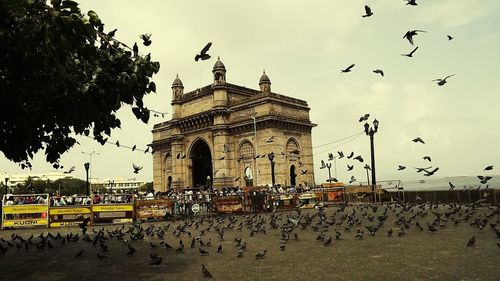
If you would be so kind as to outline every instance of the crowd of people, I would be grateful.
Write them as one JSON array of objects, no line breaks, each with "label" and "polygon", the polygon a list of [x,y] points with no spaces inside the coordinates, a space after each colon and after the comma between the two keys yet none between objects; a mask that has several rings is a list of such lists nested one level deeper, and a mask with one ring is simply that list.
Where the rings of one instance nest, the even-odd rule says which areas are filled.
[{"label": "crowd of people", "polygon": [[36,195],[24,196],[26,195],[21,196],[9,195],[11,196],[6,196],[5,203],[5,205],[16,205],[37,204],[47,204],[48,195],[44,194],[46,195]]}]

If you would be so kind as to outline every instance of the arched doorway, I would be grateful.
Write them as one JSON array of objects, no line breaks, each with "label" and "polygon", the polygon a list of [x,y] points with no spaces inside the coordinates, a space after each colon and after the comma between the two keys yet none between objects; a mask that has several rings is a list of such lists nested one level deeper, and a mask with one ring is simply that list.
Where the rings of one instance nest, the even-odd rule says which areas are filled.
[{"label": "arched doorway", "polygon": [[290,168],[290,184],[291,186],[295,186],[296,184],[296,178],[295,165],[291,165]]},{"label": "arched doorway", "polygon": [[244,172],[245,174],[244,178],[245,180],[245,185],[248,186],[253,186],[253,173],[251,168],[250,167],[246,167]]},{"label": "arched doorway", "polygon": [[172,176],[168,176],[167,181],[167,191],[170,191],[172,187]]},{"label": "arched doorway", "polygon": [[204,188],[208,187],[207,183],[208,179],[211,179],[213,174],[212,159],[210,149],[207,143],[201,139],[196,141],[193,145],[190,153],[190,157],[192,160],[192,181],[193,187],[198,187],[203,186]]}]

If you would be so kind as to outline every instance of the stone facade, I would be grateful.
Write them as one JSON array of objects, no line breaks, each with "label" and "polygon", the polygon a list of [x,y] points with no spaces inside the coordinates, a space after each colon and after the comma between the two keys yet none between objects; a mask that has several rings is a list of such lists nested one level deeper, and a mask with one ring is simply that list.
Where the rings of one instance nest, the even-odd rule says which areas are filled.
[{"label": "stone facade", "polygon": [[172,120],[154,125],[153,132],[153,182],[156,191],[165,191],[170,188],[177,189],[210,185],[216,188],[225,186],[272,185],[271,162],[268,155],[274,153],[275,184],[284,185],[310,185],[314,183],[311,131],[316,125],[309,120],[309,108],[306,101],[293,98],[271,92],[271,82],[264,71],[259,82],[260,90],[251,89],[226,82],[226,68],[219,58],[212,69],[214,79],[212,84],[184,94],[184,88],[181,80],[177,76],[172,85]]}]

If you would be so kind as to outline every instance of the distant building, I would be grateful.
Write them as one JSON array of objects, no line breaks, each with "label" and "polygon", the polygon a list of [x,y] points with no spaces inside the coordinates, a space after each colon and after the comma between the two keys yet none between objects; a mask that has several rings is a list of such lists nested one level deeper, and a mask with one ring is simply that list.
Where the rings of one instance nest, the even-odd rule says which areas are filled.
[{"label": "distant building", "polygon": [[227,186],[263,186],[272,184],[271,159],[274,163],[275,184],[289,186],[314,184],[314,173],[311,132],[316,125],[309,120],[310,109],[306,101],[271,92],[271,81],[264,72],[260,78],[258,91],[226,82],[226,68],[219,58],[213,67],[213,83],[184,94],[183,82],[177,76],[172,85],[172,119],[163,123],[155,124],[153,130],[153,181],[155,191],[162,191],[212,185],[216,188]]},{"label": "distant building", "polygon": [[34,180],[44,180],[55,181],[59,179],[68,178],[74,178],[73,174],[57,171],[44,173],[36,174],[13,174],[1,173],[0,176],[1,184],[10,187],[14,187],[19,184],[23,184],[30,176]]},{"label": "distant building", "polygon": [[139,191],[137,190],[147,182],[142,181],[138,181],[134,178],[130,179],[116,178],[107,178],[105,179],[93,179],[91,185],[91,190],[93,191],[101,189],[106,189],[109,193],[113,192],[114,193],[130,193],[135,191]]}]

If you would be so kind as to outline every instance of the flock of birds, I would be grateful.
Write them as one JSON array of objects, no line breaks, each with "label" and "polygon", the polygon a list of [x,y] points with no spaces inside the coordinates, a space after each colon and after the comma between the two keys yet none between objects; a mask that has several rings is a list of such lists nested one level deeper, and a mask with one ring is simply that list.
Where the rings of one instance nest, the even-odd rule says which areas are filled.
[{"label": "flock of birds", "polygon": [[[300,209],[279,213],[216,216],[180,219],[176,222],[149,223],[104,227],[93,226],[90,231],[87,220],[80,224],[80,230],[70,229],[66,234],[48,232],[35,236],[24,237],[12,231],[9,239],[0,238],[0,264],[10,261],[1,258],[9,253],[34,255],[38,252],[66,249],[67,256],[57,251],[57,256],[65,258],[82,259],[95,259],[101,262],[119,255],[132,259],[148,259],[141,261],[153,267],[160,267],[178,255],[196,255],[207,257],[201,265],[201,275],[208,279],[214,277],[206,264],[213,259],[228,255],[238,259],[244,258],[265,259],[269,250],[261,246],[260,240],[276,239],[275,249],[269,251],[282,252],[291,247],[301,247],[294,242],[306,239],[310,241],[305,247],[331,247],[349,240],[360,240],[370,237],[378,236],[383,230],[387,237],[404,237],[411,232],[414,235],[445,233],[447,228],[469,225],[473,235],[468,241],[464,241],[464,246],[473,247],[478,243],[475,233],[491,232],[492,237],[500,238],[500,207],[491,205],[483,206],[480,201],[469,204],[438,204],[417,202],[411,203],[399,201],[389,205],[376,205],[366,204],[349,206],[342,204],[331,207],[304,211]],[[67,249],[68,244],[75,245]],[[248,253],[253,248],[254,254]],[[500,248],[500,243],[495,244]]]},{"label": "flock of birds", "polygon": [[[418,35],[420,33],[426,33],[427,31],[415,29],[416,30],[409,30],[404,34],[403,39],[406,39],[413,47],[414,43],[413,37]],[[443,86],[447,83],[447,79],[455,75],[456,74],[452,74],[445,77],[432,80],[434,82],[439,86]],[[373,17],[374,13],[369,5],[365,5],[364,10],[365,8],[365,14],[362,15],[363,18]],[[355,65],[356,64],[352,64],[345,68],[341,70],[341,73],[347,73],[351,72]],[[413,58],[413,56],[418,49],[417,45],[413,50],[406,54],[400,54],[407,57]],[[406,5],[414,6],[418,6],[416,0],[404,0],[407,2]],[[384,72],[380,68],[372,71],[384,77]],[[450,41],[454,39],[451,35],[446,35],[447,40]]]},{"label": "flock of birds", "polygon": [[[361,163],[365,162],[361,154],[354,157],[355,153],[352,151],[346,156],[343,151],[337,151],[337,155],[334,155],[334,153],[328,153],[328,158],[326,161],[332,161],[335,159],[344,159],[356,160]],[[421,173],[427,177],[433,176],[440,168],[438,167],[429,166],[425,167],[414,167],[417,173]],[[480,189],[484,184],[484,189],[489,189],[488,181],[492,179],[492,176],[482,175],[476,175],[479,180],[479,184],[475,188]],[[426,144],[422,138],[418,136],[411,140],[413,142],[419,144]],[[367,113],[359,118],[359,122],[366,122],[371,115]],[[320,160],[320,169],[324,169],[332,166],[325,163],[325,160]],[[426,162],[431,163],[432,159],[430,155],[425,155],[421,158]],[[354,168],[354,164],[349,165],[349,162],[347,165],[347,172],[351,172]],[[408,168],[404,165],[398,165],[397,171],[402,171]],[[489,171],[493,170],[494,166],[493,165],[489,165],[484,168],[484,171]],[[355,177],[351,175],[349,182],[351,184],[357,181]],[[333,177],[327,180],[335,183],[339,181],[337,178]],[[449,181],[450,191],[457,187],[451,182]],[[367,170],[371,170],[371,167],[366,163],[363,168]],[[464,186],[465,190],[472,188],[472,186]]]}]

